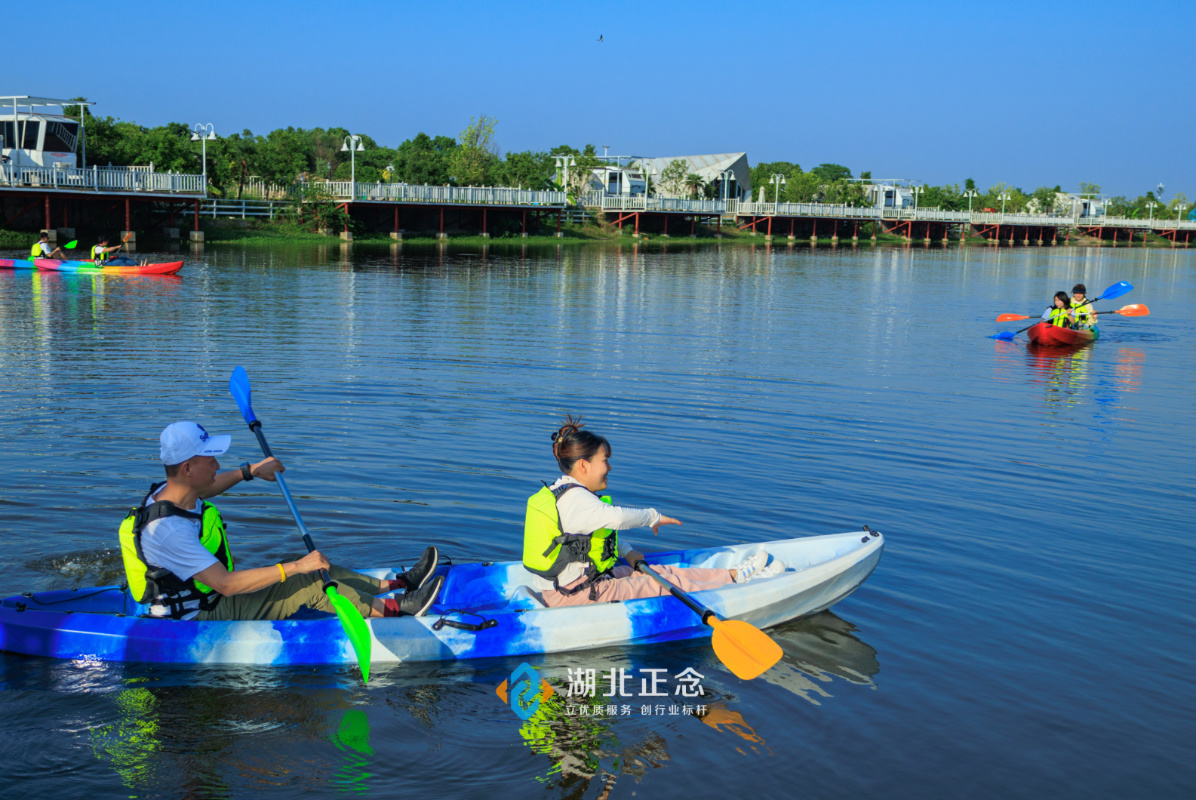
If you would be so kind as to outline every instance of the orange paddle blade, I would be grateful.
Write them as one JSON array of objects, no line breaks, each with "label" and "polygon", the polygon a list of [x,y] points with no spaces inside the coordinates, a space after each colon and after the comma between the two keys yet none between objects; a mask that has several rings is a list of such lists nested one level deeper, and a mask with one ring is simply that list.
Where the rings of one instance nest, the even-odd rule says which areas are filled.
[{"label": "orange paddle blade", "polygon": [[1149,308],[1144,304],[1131,304],[1123,307],[1113,312],[1125,316],[1145,316],[1150,314]]},{"label": "orange paddle blade", "polygon": [[1001,322],[1030,319],[1030,317],[1026,315],[1021,315],[1009,313],[999,315],[996,319],[997,322]]},{"label": "orange paddle blade", "polygon": [[739,678],[749,680],[756,678],[777,663],[783,654],[782,649],[765,633],[749,623],[737,620],[721,620],[711,615],[708,621],[713,629],[713,646],[715,653],[726,667]]}]

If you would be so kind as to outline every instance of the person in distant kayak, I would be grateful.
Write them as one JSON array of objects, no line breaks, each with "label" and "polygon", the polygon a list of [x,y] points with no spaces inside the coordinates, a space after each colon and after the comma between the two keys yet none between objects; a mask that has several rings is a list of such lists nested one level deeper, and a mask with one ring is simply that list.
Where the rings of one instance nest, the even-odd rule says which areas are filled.
[{"label": "person in distant kayak", "polygon": [[[415,566],[393,580],[374,578],[334,566],[318,550],[294,560],[254,569],[236,569],[221,514],[206,500],[254,477],[275,482],[275,473],[286,470],[280,461],[273,457],[221,473],[216,457],[229,449],[231,436],[211,436],[195,422],[183,421],[166,426],[160,437],[160,455],[166,471],[166,481],[154,484],[139,506],[131,510],[120,526],[119,537],[129,590],[135,599],[150,606],[150,616],[203,620],[272,620],[289,618],[303,607],[334,614],[318,572],[324,568],[339,585],[339,591],[366,617],[421,615],[434,603],[445,578],[432,577],[438,563],[438,549],[429,546]],[[374,596],[401,589],[405,592],[398,600]]]},{"label": "person in distant kayak", "polygon": [[56,247],[51,250],[49,243],[49,238],[47,233],[44,232],[39,235],[38,241],[31,247],[31,260],[36,259],[53,259],[62,260],[65,258],[65,254],[61,248]]},{"label": "person in distant kayak", "polygon": [[[659,596],[669,592],[648,575],[634,571],[644,556],[618,537],[618,531],[645,526],[657,534],[659,526],[682,523],[651,508],[616,507],[596,493],[606,488],[611,466],[611,447],[607,439],[582,429],[581,421],[570,418],[552,435],[554,455],[563,475],[528,499],[524,535],[523,564],[529,571],[553,581],[553,588],[542,593],[546,606],[555,607]],[[784,564],[762,551],[743,562],[727,568],[685,568],[655,565],[653,569],[682,591],[693,592],[780,574],[785,570]],[[617,564],[621,556],[626,565]]]},{"label": "person in distant kayak", "polygon": [[1081,283],[1077,283],[1072,289],[1072,297],[1069,304],[1074,313],[1076,327],[1082,329],[1091,329],[1097,327],[1097,312],[1086,296],[1086,287]]},{"label": "person in distant kayak", "polygon": [[1066,292],[1060,291],[1055,294],[1052,307],[1048,308],[1042,315],[1042,319],[1050,324],[1058,327],[1075,328],[1075,313],[1072,309],[1071,301]]},{"label": "person in distant kayak", "polygon": [[133,259],[123,256],[118,257],[113,255],[123,248],[123,243],[113,246],[109,246],[109,237],[100,235],[97,245],[93,246],[91,250],[91,260],[98,266],[113,265],[128,266],[136,263]]}]

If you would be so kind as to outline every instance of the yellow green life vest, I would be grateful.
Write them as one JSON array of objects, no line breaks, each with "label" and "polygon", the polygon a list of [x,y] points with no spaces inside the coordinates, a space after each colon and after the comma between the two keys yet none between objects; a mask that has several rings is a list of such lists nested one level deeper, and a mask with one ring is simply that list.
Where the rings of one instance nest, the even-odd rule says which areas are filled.
[{"label": "yellow green life vest", "polygon": [[1076,324],[1083,327],[1089,327],[1092,325],[1091,314],[1092,306],[1088,300],[1078,302],[1073,299],[1071,302],[1071,309],[1075,310],[1076,320]]},{"label": "yellow green life vest", "polygon": [[[585,489],[580,484],[566,483],[553,490],[546,485],[528,499],[525,521],[523,564],[526,569],[545,578],[555,579],[569,563],[589,561],[595,568],[598,575],[608,572],[618,561],[617,531],[605,528],[586,534],[566,534],[561,526],[557,505],[560,496],[572,489]],[[603,496],[602,501],[610,503],[610,498]]]},{"label": "yellow green life vest", "polygon": [[101,245],[94,245],[91,249],[91,260],[97,264],[101,264],[108,260],[110,254],[106,251],[97,254],[97,249]]},{"label": "yellow green life vest", "polygon": [[1052,308],[1050,314],[1048,323],[1057,327],[1070,328],[1073,326],[1070,316],[1070,309],[1066,308],[1062,309],[1058,308]]},{"label": "yellow green life vest", "polygon": [[44,257],[42,251],[41,246],[41,242],[39,241],[32,246],[31,251],[31,260]]},{"label": "yellow green life vest", "polygon": [[[132,597],[141,603],[159,603],[167,607],[172,618],[180,618],[191,611],[212,609],[222,596],[209,587],[192,579],[182,580],[166,569],[153,567],[147,563],[141,544],[142,531],[149,522],[168,516],[179,516],[200,522],[199,542],[231,572],[235,567],[224,523],[218,510],[214,505],[204,502],[200,513],[184,510],[167,501],[154,502],[146,505],[144,500],[141,505],[132,509],[119,526],[119,539],[128,584]],[[146,501],[164,484],[159,483],[151,486]]]}]

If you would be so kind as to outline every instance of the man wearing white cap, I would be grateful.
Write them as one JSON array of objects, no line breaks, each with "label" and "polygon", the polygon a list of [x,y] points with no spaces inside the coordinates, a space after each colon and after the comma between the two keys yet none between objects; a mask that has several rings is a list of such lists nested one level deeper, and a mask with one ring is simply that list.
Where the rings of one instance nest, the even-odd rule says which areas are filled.
[{"label": "man wearing white cap", "polygon": [[[427,547],[417,565],[393,580],[374,578],[333,566],[318,550],[295,560],[255,569],[236,569],[220,512],[205,499],[223,493],[239,482],[258,478],[275,481],[275,473],[286,469],[279,460],[272,457],[253,464],[245,463],[238,469],[220,472],[216,457],[226,452],[232,442],[229,435],[212,436],[197,423],[186,421],[169,424],[160,435],[160,453],[167,481],[153,485],[139,508],[133,509],[120,526],[120,543],[130,591],[137,600],[150,606],[150,615],[180,619],[215,620],[286,619],[305,607],[334,614],[317,572],[326,568],[342,594],[366,617],[423,615],[436,599],[445,578],[432,578],[439,561],[436,547]],[[375,597],[399,589],[406,591],[397,599]]]}]

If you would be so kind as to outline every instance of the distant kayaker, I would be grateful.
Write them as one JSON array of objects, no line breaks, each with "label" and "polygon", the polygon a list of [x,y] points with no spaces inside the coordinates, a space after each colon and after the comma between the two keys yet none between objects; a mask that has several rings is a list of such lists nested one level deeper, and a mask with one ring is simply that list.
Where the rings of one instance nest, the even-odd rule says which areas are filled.
[{"label": "distant kayaker", "polygon": [[[220,512],[206,500],[226,491],[238,483],[256,478],[273,481],[284,466],[275,457],[220,473],[216,457],[229,449],[231,436],[210,436],[200,425],[186,420],[166,426],[160,437],[160,456],[166,471],[166,482],[154,484],[140,505],[131,511],[120,526],[119,536],[129,590],[135,599],[150,606],[150,616],[203,620],[285,620],[303,607],[334,614],[317,571],[327,569],[341,592],[364,617],[422,615],[435,600],[444,581],[443,576],[429,580],[438,565],[438,549],[427,547],[417,565],[393,580],[374,578],[332,565],[318,550],[295,560],[259,568],[236,569]],[[374,596],[401,589],[405,592],[398,600]]]},{"label": "distant kayaker", "polygon": [[[618,537],[617,531],[647,526],[656,534],[660,525],[681,524],[680,520],[660,514],[657,510],[614,506],[596,494],[606,488],[610,467],[611,446],[606,439],[582,428],[581,420],[570,417],[552,436],[554,456],[564,475],[528,499],[522,564],[530,571],[553,581],[553,589],[542,592],[545,605],[555,607],[659,596],[668,593],[657,581],[633,569],[644,556]],[[653,569],[683,591],[692,592],[775,575],[786,570],[782,563],[763,551],[730,568],[682,568],[655,564]],[[616,565],[621,556],[627,565]]]},{"label": "distant kayaker", "polygon": [[1050,324],[1058,327],[1075,328],[1075,313],[1072,309],[1070,298],[1065,291],[1060,291],[1055,294],[1052,307],[1048,308],[1042,315],[1042,319]]},{"label": "distant kayaker", "polygon": [[1086,296],[1086,288],[1084,284],[1078,283],[1072,288],[1072,297],[1069,305],[1074,310],[1076,326],[1081,329],[1091,329],[1097,327],[1097,312]]},{"label": "distant kayaker", "polygon": [[31,247],[31,260],[36,259],[53,259],[62,260],[65,258],[65,254],[61,248],[55,247],[52,251],[49,245],[49,238],[47,233],[43,232],[39,236],[37,242]]}]

